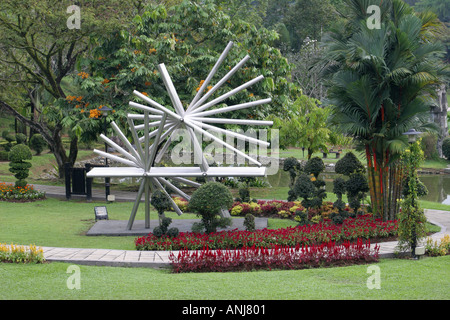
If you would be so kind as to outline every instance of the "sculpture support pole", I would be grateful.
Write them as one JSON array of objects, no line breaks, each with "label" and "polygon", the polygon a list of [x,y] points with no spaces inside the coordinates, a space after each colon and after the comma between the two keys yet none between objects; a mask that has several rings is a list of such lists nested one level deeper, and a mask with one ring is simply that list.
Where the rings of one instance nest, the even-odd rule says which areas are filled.
[{"label": "sculpture support pole", "polygon": [[[150,167],[149,150],[149,112],[145,110],[144,115],[144,132],[145,138],[144,142],[145,148],[144,153],[145,151],[145,157],[144,161],[145,171],[146,173],[148,171]],[[145,188],[145,228],[150,228],[150,193],[149,182],[150,182],[148,177],[144,176],[145,185],[144,190]]]},{"label": "sculpture support pole", "polygon": [[145,228],[148,229],[150,228],[150,178],[148,177],[144,177],[145,183],[145,224]]},{"label": "sculpture support pole", "polygon": [[142,195],[144,191],[145,181],[148,179],[144,178],[143,179],[141,182],[140,188],[139,188],[137,196],[128,222],[127,229],[131,231],[135,218],[140,202]]}]

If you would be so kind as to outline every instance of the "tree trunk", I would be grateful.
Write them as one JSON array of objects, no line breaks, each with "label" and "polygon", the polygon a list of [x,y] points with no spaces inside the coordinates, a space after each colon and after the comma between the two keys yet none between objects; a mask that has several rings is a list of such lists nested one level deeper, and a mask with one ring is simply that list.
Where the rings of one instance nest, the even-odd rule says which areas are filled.
[{"label": "tree trunk", "polygon": [[64,165],[67,161],[73,165],[77,157],[78,149],[77,142],[78,144],[78,139],[75,137],[71,139],[70,150],[69,156],[67,156],[66,151],[62,142],[61,136],[61,132],[62,128],[60,124],[56,125],[54,129],[50,129],[43,123],[31,120],[23,116],[12,107],[8,104],[0,100],[0,108],[13,115],[17,119],[28,126],[35,131],[42,135],[43,138],[47,143],[51,152],[54,154],[57,163],[59,174],[59,178],[64,179]]},{"label": "tree trunk", "polygon": [[398,201],[401,197],[401,192],[403,185],[403,170],[401,161],[397,161],[389,163],[387,156],[383,157],[378,156],[378,160],[383,159],[377,162],[377,155],[370,151],[370,148],[367,144],[366,150],[369,190],[373,213],[375,216],[380,217],[384,221],[397,219],[396,218],[400,208]]}]

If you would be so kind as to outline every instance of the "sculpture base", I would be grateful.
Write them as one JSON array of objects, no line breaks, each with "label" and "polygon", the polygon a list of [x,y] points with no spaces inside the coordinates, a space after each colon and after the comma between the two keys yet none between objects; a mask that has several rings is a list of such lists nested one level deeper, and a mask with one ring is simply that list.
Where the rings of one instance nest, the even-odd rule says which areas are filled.
[{"label": "sculpture base", "polygon": [[[150,229],[146,229],[144,220],[135,220],[131,230],[127,230],[128,221],[124,220],[98,220],[85,235],[90,236],[144,236],[153,231],[153,228],[159,225],[158,220],[150,220]],[[174,227],[178,228],[180,232],[190,232],[194,222],[199,222],[199,219],[174,219],[168,228]],[[225,229],[219,229],[217,231],[238,229],[239,230],[245,230],[243,223],[245,218],[232,218],[233,225]],[[267,218],[255,218],[255,225],[256,229],[262,229],[267,228]]]}]

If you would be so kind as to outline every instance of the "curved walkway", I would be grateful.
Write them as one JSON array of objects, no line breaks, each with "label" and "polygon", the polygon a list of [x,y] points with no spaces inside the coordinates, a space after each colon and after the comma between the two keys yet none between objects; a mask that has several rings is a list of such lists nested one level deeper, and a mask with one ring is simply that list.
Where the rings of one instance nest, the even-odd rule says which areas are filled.
[{"label": "curved walkway", "polygon": [[[144,267],[161,268],[170,266],[169,251],[148,251],[126,250],[94,249],[70,248],[48,247],[42,247],[45,259],[51,262],[65,262],[74,264],[87,265],[126,267]],[[438,210],[425,209],[425,214],[429,222],[441,227],[441,231],[432,235],[433,241],[439,241],[446,235],[450,235],[450,212]],[[385,258],[394,257],[397,241],[392,242],[386,242],[378,244],[380,248],[379,252],[380,258]],[[48,197],[65,197],[65,191],[64,187],[58,187],[34,185],[35,189],[46,191]],[[117,194],[115,191],[116,196],[116,200],[130,201],[135,199],[135,193],[131,192],[125,192]],[[93,192],[93,198],[105,200],[104,191],[97,190]],[[178,251],[171,251],[176,255]]]}]

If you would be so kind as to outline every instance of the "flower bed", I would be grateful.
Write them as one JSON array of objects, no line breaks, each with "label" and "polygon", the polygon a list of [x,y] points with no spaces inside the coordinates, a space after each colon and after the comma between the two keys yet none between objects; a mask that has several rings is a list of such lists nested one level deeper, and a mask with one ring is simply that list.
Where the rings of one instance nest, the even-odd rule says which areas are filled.
[{"label": "flower bed", "polygon": [[269,249],[255,246],[247,247],[237,250],[211,250],[208,248],[198,251],[181,250],[176,256],[173,252],[168,256],[173,266],[173,272],[177,273],[184,272],[216,272],[264,269],[298,269],[352,264],[374,262],[378,261],[379,246],[375,246],[371,249],[369,242],[364,243],[361,239],[355,243],[345,242],[339,246],[334,242],[330,242],[317,245],[306,246],[298,244],[294,247],[274,245]]},{"label": "flower bed", "polygon": [[210,249],[237,249],[247,247],[268,248],[275,245],[280,246],[287,246],[294,247],[298,245],[318,245],[332,241],[340,243],[347,241],[355,241],[358,239],[373,239],[388,238],[396,235],[398,226],[396,221],[391,221],[383,222],[379,219],[373,219],[371,215],[363,215],[356,218],[349,218],[339,225],[334,224],[327,220],[317,224],[277,229],[267,229],[252,231],[222,231],[209,234],[201,234],[190,232],[181,232],[177,237],[171,238],[167,236],[157,237],[152,234],[142,237],[135,238],[135,245],[137,250],[200,250],[207,247]]},{"label": "flower bed", "polygon": [[[333,202],[324,202],[320,208],[307,210],[302,206],[300,201],[263,200],[259,200],[256,202],[251,202],[247,203],[243,202],[234,202],[232,206],[229,210],[232,216],[244,216],[249,213],[257,217],[274,217],[291,219],[295,219],[295,213],[298,211],[302,211],[308,213],[308,219],[318,222],[319,221],[328,218],[330,214],[334,212],[336,213],[339,211],[333,207]],[[348,205],[343,210],[350,212],[354,212]],[[360,210],[365,211],[364,206]]]},{"label": "flower bed", "polygon": [[35,190],[33,186],[28,184],[24,187],[16,187],[14,184],[0,183],[0,200],[5,201],[24,201],[22,202],[40,200],[45,199],[45,193]]},{"label": "flower bed", "polygon": [[43,252],[43,248],[38,248],[34,245],[30,245],[27,249],[25,246],[12,244],[10,245],[0,243],[0,262],[21,263],[42,263],[45,261]]}]

